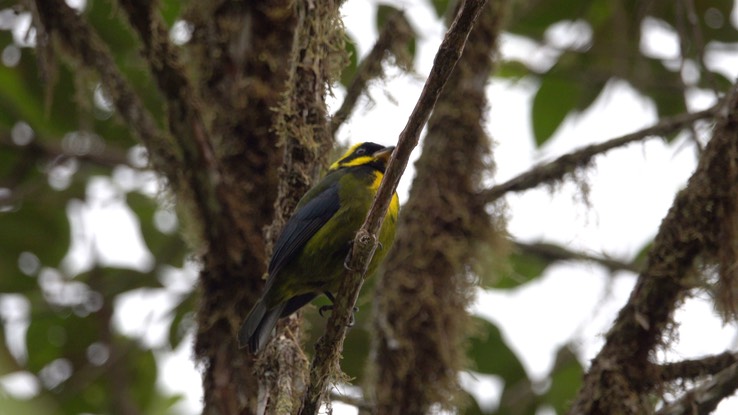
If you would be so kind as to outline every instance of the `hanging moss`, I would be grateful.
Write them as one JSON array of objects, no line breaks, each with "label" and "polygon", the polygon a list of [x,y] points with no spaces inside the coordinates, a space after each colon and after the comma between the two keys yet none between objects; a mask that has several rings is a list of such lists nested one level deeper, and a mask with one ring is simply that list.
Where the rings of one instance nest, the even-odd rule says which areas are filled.
[{"label": "hanging moss", "polygon": [[396,242],[386,262],[376,289],[373,356],[371,382],[377,414],[426,413],[432,405],[450,408],[458,404],[458,373],[465,364],[465,337],[470,327],[470,319],[466,311],[473,298],[475,282],[469,271],[480,245],[495,238],[494,222],[485,209],[485,202],[478,196],[483,174],[491,169],[490,140],[482,127],[487,109],[485,89],[491,71],[505,3],[493,0],[481,14],[470,36],[463,54],[445,88],[430,119],[422,155],[416,163],[416,174],[409,199],[405,205],[398,226]]}]

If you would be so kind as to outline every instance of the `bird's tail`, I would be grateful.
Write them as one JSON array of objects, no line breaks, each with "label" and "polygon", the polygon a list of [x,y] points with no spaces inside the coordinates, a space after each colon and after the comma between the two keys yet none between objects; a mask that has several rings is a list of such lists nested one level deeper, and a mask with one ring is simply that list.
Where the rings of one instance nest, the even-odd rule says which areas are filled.
[{"label": "bird's tail", "polygon": [[249,351],[254,354],[263,348],[267,342],[275,325],[281,314],[284,307],[284,303],[268,310],[262,300],[259,300],[249,313],[239,331],[238,339],[241,348],[248,346]]}]

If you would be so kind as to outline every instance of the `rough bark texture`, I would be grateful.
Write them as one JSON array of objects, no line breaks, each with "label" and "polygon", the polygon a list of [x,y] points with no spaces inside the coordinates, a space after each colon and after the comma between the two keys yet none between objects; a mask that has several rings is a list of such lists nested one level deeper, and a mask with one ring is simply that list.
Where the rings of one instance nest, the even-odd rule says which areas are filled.
[{"label": "rough bark texture", "polygon": [[[276,110],[278,115],[276,130],[280,144],[284,149],[284,161],[279,173],[279,183],[275,219],[267,230],[267,252],[272,252],[272,246],[300,199],[316,181],[327,162],[327,157],[334,142],[329,132],[325,99],[327,88],[340,70],[345,54],[343,47],[344,36],[339,13],[340,1],[324,1],[316,3],[304,0],[298,0],[295,4],[297,19],[295,38],[291,54],[289,77],[281,105]],[[281,414],[295,413],[300,404],[306,386],[308,361],[301,348],[300,339],[302,319],[299,312],[278,323],[276,334],[259,359],[256,372],[260,379],[259,404],[258,413]]]},{"label": "rough bark texture", "polygon": [[686,188],[679,193],[661,225],[648,256],[648,263],[640,276],[627,304],[620,312],[616,321],[606,337],[606,344],[594,360],[571,410],[571,414],[644,414],[653,410],[647,388],[659,375],[659,370],[649,370],[649,359],[657,347],[661,346],[673,325],[672,316],[677,305],[694,285],[695,264],[698,259],[716,259],[722,272],[721,279],[730,279],[725,270],[733,270],[735,256],[724,251],[733,249],[736,200],[738,196],[738,96],[734,89],[729,96],[724,111],[725,116],[715,126],[712,139],[703,152],[696,171],[690,179]]},{"label": "rough bark texture", "polygon": [[203,267],[200,277],[201,301],[199,309],[195,353],[203,368],[205,414],[229,414],[252,413],[256,409],[259,383],[252,372],[253,358],[239,349],[235,337],[242,319],[261,292],[266,259],[263,229],[272,222],[281,155],[277,148],[278,138],[273,130],[277,118],[273,110],[279,103],[288,75],[288,64],[294,36],[295,13],[292,1],[241,1],[194,2],[184,17],[193,24],[193,36],[188,48],[194,65],[190,69],[198,81],[196,88],[206,109],[214,155],[220,168],[224,202],[223,210],[230,213],[216,219],[225,221],[233,236],[224,248],[216,251],[207,245],[202,253]]},{"label": "rough bark texture", "polygon": [[423,414],[435,403],[450,408],[458,389],[457,376],[464,359],[464,332],[468,324],[468,317],[462,312],[471,299],[474,285],[467,271],[477,242],[490,237],[492,222],[478,193],[479,182],[488,162],[490,143],[481,125],[487,108],[485,88],[491,69],[504,7],[502,1],[491,1],[483,11],[469,38],[463,54],[445,88],[430,119],[423,152],[416,166],[416,175],[410,196],[398,225],[398,235],[377,286],[374,322],[376,333],[372,356],[375,369],[372,382],[377,414]]},{"label": "rough bark texture", "polygon": [[84,19],[61,0],[32,4],[43,48],[47,49],[52,40],[83,65],[96,71],[117,110],[147,148],[154,168],[165,175],[189,227],[187,233],[202,263],[200,282],[202,299],[199,310],[195,354],[202,364],[206,413],[223,414],[250,413],[256,406],[258,383],[252,372],[252,359],[239,350],[234,339],[241,319],[260,292],[265,261],[263,228],[272,221],[281,156],[273,129],[276,119],[273,109],[279,102],[287,77],[287,66],[294,37],[295,11],[291,1],[263,2],[196,2],[185,17],[194,27],[185,66],[184,51],[169,43],[168,30],[153,4],[134,0],[124,0],[120,3],[142,44],[142,51],[156,85],[167,103],[168,132],[163,132],[118,69],[107,47]]}]

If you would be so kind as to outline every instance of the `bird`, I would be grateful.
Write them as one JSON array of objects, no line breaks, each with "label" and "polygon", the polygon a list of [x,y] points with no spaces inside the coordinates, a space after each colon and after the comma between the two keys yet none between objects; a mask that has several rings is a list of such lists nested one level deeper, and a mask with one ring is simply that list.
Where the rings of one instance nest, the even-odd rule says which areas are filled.
[{"label": "bird", "polygon": [[[356,233],[364,222],[380,184],[394,147],[387,147],[371,142],[364,142],[353,145],[337,160],[331,164],[325,176],[300,199],[293,214],[287,222],[275,244],[267,270],[268,277],[262,295],[247,315],[239,331],[238,340],[241,348],[246,347],[253,354],[257,354],[266,345],[277,322],[281,318],[289,316],[321,294],[325,294],[332,302],[345,272],[345,261]],[[399,209],[399,197],[394,193],[378,235],[379,245],[368,267],[366,275],[371,275],[382,261],[393,242]]]}]

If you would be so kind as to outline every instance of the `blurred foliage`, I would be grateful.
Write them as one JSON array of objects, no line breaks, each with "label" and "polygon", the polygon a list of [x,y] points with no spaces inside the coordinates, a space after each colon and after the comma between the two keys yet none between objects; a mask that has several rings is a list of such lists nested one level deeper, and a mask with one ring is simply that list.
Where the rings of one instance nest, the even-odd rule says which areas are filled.
[{"label": "blurred foliage", "polygon": [[[678,114],[686,111],[686,94],[689,89],[714,89],[724,92],[731,83],[724,75],[704,67],[704,55],[711,42],[731,43],[735,48],[738,31],[730,22],[734,0],[667,2],[654,2],[646,3],[630,0],[612,2],[607,0],[529,0],[513,2],[513,10],[508,29],[510,33],[524,37],[535,42],[541,55],[556,56],[552,65],[546,65],[542,60],[533,58],[525,62],[505,62],[498,76],[516,80],[526,75],[539,81],[539,87],[532,102],[531,117],[536,144],[540,146],[548,141],[568,115],[587,110],[608,83],[615,79],[624,81],[644,96],[652,100],[660,117]],[[668,58],[651,56],[644,44],[647,33],[656,29],[664,30],[674,37],[681,50],[677,56]],[[686,67],[697,69],[696,80],[682,71]],[[695,20],[688,6],[691,2]]]},{"label": "blurred foliage", "polygon": [[[159,389],[156,353],[178,347],[191,327],[195,298],[191,287],[185,291],[166,282],[163,272],[182,269],[189,251],[175,229],[162,225],[162,212],[170,211],[164,197],[151,190],[151,180],[134,155],[136,143],[129,131],[112,112],[95,75],[78,67],[63,56],[51,56],[49,78],[41,80],[32,31],[27,30],[30,13],[4,3],[0,16],[0,240],[0,311],[4,328],[0,335],[0,381],[9,375],[26,374],[33,379],[30,396],[19,397],[0,389],[0,413],[50,414],[113,413],[123,405],[133,405],[134,413],[173,414],[180,398]],[[679,3],[595,0],[529,0],[513,2],[508,31],[531,41],[553,58],[549,64],[533,60],[504,60],[495,76],[511,80],[536,79],[538,86],[530,113],[537,146],[547,143],[567,116],[586,110],[611,80],[622,80],[653,101],[661,117],[680,113],[686,109],[685,91],[690,88],[723,88],[730,82],[722,75],[701,66],[704,46],[692,40],[697,30],[707,44],[714,41],[735,45],[738,32],[730,23],[733,0],[695,1],[696,25],[689,26]],[[468,348],[470,370],[504,381],[501,401],[491,413],[527,415],[548,407],[560,414],[578,388],[583,368],[568,347],[560,349],[554,366],[544,383],[531,380],[519,358],[494,323],[479,318]],[[81,208],[88,208],[100,197],[90,184],[93,179],[106,176],[111,200],[122,202],[138,220],[137,227],[154,263],[120,265],[107,262],[89,236],[97,231],[69,219]],[[113,51],[116,63],[160,124],[165,125],[163,101],[148,73],[136,39],[113,1],[89,0],[83,14]],[[120,298],[146,289],[163,293],[173,302],[163,323],[168,327],[166,341],[157,345],[122,330],[114,323]],[[343,369],[361,385],[371,337],[371,302],[365,300],[345,346]],[[549,264],[534,256],[515,251],[508,258],[508,267],[483,282],[491,289],[514,289],[540,277]],[[642,48],[644,33],[658,23],[681,39],[683,57],[668,59],[649,56]],[[173,25],[182,11],[181,1],[161,0],[158,7],[168,25]],[[347,85],[356,71],[359,57],[353,39],[345,39],[352,58],[340,81]],[[307,344],[312,344],[325,323],[312,309],[305,313],[312,328]],[[455,7],[456,1],[427,0],[440,19]],[[553,28],[579,29],[578,39],[562,46]],[[378,7],[375,22],[378,30],[395,7],[389,4]],[[681,72],[685,61],[698,68],[696,80],[685,80]],[[465,413],[480,414],[484,410],[472,401]],[[145,320],[133,323],[143,329],[151,322]]]},{"label": "blurred foliage", "polygon": [[[48,83],[41,79],[32,33],[21,27],[31,16],[21,8],[0,11],[0,48],[3,52],[0,67],[0,253],[0,313],[6,333],[14,332],[22,335],[1,336],[0,350],[0,379],[25,373],[29,392],[17,397],[0,386],[0,413],[29,414],[129,413],[164,414],[179,413],[174,405],[182,399],[158,387],[159,368],[154,354],[177,346],[192,321],[184,317],[193,309],[190,297],[160,283],[161,270],[182,268],[188,251],[175,229],[158,230],[157,217],[169,208],[151,193],[151,175],[140,169],[142,163],[133,156],[136,143],[128,130],[112,112],[95,75],[70,64],[64,56],[52,56]],[[85,214],[101,198],[110,198],[110,202],[122,200],[138,221],[139,231],[154,260],[153,264],[130,263],[121,267],[109,262],[96,247],[96,241],[84,238],[105,229],[85,229],[86,223],[71,219]],[[163,123],[163,103],[144,66],[135,37],[111,1],[89,1],[83,13],[114,52],[119,67],[136,88],[148,108]],[[123,334],[114,322],[119,299],[145,289],[163,292],[180,302],[171,312],[174,330],[170,343],[153,345],[141,337]],[[163,2],[162,10],[170,23],[180,11],[179,2]],[[107,177],[105,189],[90,185],[93,178]],[[144,331],[151,321],[132,322]]]}]

